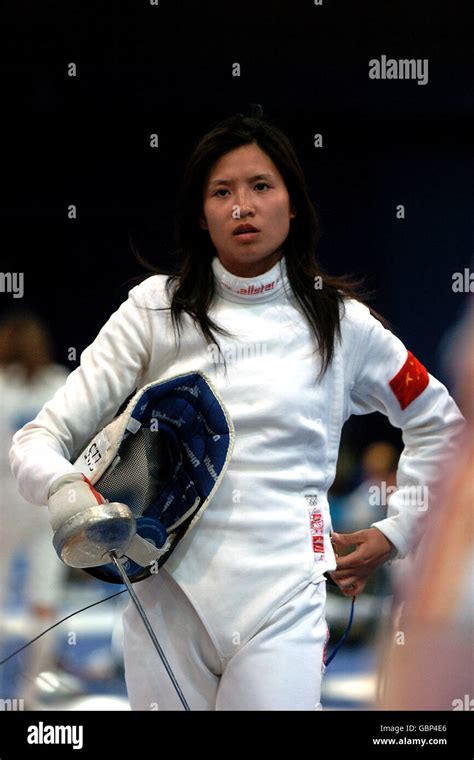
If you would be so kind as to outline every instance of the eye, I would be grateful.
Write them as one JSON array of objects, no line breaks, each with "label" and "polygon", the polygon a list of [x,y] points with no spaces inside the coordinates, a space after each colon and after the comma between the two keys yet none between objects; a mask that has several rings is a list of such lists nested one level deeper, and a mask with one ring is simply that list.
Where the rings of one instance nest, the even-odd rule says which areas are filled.
[{"label": "eye", "polygon": [[[218,195],[219,193],[224,192],[230,192],[225,188],[220,188],[212,195],[216,196],[221,197],[226,197],[221,195],[219,196]],[[270,186],[268,183],[264,182],[260,182],[255,185],[256,188],[260,186],[263,186],[269,188]]]}]

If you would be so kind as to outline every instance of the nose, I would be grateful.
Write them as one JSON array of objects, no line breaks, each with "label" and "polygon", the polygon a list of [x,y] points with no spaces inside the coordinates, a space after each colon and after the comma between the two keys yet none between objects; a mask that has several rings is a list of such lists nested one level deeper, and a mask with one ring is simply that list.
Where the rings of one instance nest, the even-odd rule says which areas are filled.
[{"label": "nose", "polygon": [[240,216],[241,218],[246,216],[250,214],[253,215],[254,213],[254,208],[252,203],[246,192],[240,193],[237,197],[237,204],[239,208]]}]

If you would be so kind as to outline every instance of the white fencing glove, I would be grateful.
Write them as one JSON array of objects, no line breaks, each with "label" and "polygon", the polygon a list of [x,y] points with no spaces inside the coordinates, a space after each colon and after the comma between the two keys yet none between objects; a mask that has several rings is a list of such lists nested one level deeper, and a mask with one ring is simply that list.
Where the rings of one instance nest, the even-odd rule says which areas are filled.
[{"label": "white fencing glove", "polygon": [[[104,498],[94,487],[87,477],[82,472],[72,472],[60,477],[52,483],[48,495],[48,506],[50,522],[54,534],[65,526],[70,519],[82,512],[102,504],[110,504],[109,500]],[[168,544],[160,550],[151,543],[135,533],[131,539],[127,539],[123,546],[113,546],[118,557],[125,555],[144,568],[159,559],[168,548]],[[90,565],[108,564],[111,560],[109,556],[103,557],[91,557]]]},{"label": "white fencing glove", "polygon": [[66,521],[79,512],[91,507],[108,501],[94,488],[86,476],[79,472],[72,472],[60,477],[53,482],[48,493],[48,507],[51,527],[55,533]]}]

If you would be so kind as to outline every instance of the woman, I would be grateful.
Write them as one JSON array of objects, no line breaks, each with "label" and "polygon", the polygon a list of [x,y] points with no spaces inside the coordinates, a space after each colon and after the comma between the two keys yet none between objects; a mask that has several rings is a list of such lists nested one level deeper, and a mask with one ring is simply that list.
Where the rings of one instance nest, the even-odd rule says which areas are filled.
[{"label": "woman", "polygon": [[[35,420],[16,434],[10,460],[21,492],[31,502],[46,504],[52,483],[73,469],[68,459],[111,418],[124,399],[137,387],[189,371],[205,371],[218,390],[233,421],[236,435],[233,457],[218,492],[194,529],[181,542],[159,573],[136,585],[138,592],[192,710],[319,709],[324,651],[328,635],[325,619],[325,572],[330,571],[347,597],[361,593],[370,573],[388,558],[407,554],[424,511],[405,497],[412,484],[430,485],[440,459],[452,454],[464,420],[451,396],[356,297],[349,282],[322,274],[314,258],[319,226],[297,157],[286,135],[262,119],[237,116],[222,121],[198,142],[185,171],[177,229],[181,267],[174,277],[155,273],[136,286],[81,356],[81,365]],[[357,551],[335,563],[327,492],[334,478],[342,424],[352,414],[362,414],[378,410],[403,431],[406,443],[398,468],[399,492],[392,497],[387,517],[350,536],[333,536],[337,550],[356,543]],[[132,709],[181,709],[180,702],[132,606],[128,606],[124,619],[126,681]]]}]

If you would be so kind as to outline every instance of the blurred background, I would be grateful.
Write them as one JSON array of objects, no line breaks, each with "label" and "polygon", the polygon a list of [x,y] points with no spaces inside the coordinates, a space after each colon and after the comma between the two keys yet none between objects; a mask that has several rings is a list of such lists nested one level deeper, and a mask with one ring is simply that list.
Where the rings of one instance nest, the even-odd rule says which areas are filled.
[{"label": "blurred background", "polygon": [[[34,416],[76,366],[80,355],[144,270],[133,256],[134,249],[162,268],[173,266],[175,203],[182,171],[196,140],[218,120],[260,102],[265,116],[289,134],[298,154],[324,231],[316,253],[327,272],[363,276],[374,294],[371,304],[389,320],[395,333],[436,378],[444,382],[464,412],[469,407],[473,384],[466,386],[463,356],[474,348],[467,328],[472,260],[472,61],[467,25],[455,2],[393,2],[357,4],[263,3],[257,8],[245,2],[232,12],[220,3],[160,2],[158,8],[98,0],[91,9],[78,2],[41,6],[21,0],[9,20],[0,63],[5,110],[1,126],[3,155],[0,200],[2,273],[22,272],[25,281],[22,298],[0,291],[0,510],[0,660],[60,618],[122,590],[60,565],[52,548],[46,514],[21,500],[9,473],[8,450],[12,434]],[[25,698],[25,709],[127,709],[122,663],[120,612],[128,599],[122,594],[67,621],[0,667],[0,699]],[[369,488],[393,486],[403,439],[381,414],[350,418],[344,427],[336,479],[329,495],[335,531],[357,531],[383,516],[384,505],[371,505]],[[351,635],[324,675],[323,702],[326,709],[372,710],[377,701],[379,641],[394,624],[396,566],[386,566],[376,573],[357,602]],[[368,79],[368,61],[381,57],[429,59],[429,82]],[[351,601],[330,586],[327,613],[331,631],[329,653],[348,622]],[[453,274],[462,273],[466,284],[460,293],[453,289]],[[150,148],[150,134],[158,134],[158,147]],[[69,205],[76,205],[77,219],[68,218]],[[71,61],[77,65],[76,77],[67,76]],[[241,65],[240,77],[231,75],[236,61]],[[322,147],[314,147],[314,135],[322,134]],[[397,206],[404,205],[404,219],[396,218]]]}]

